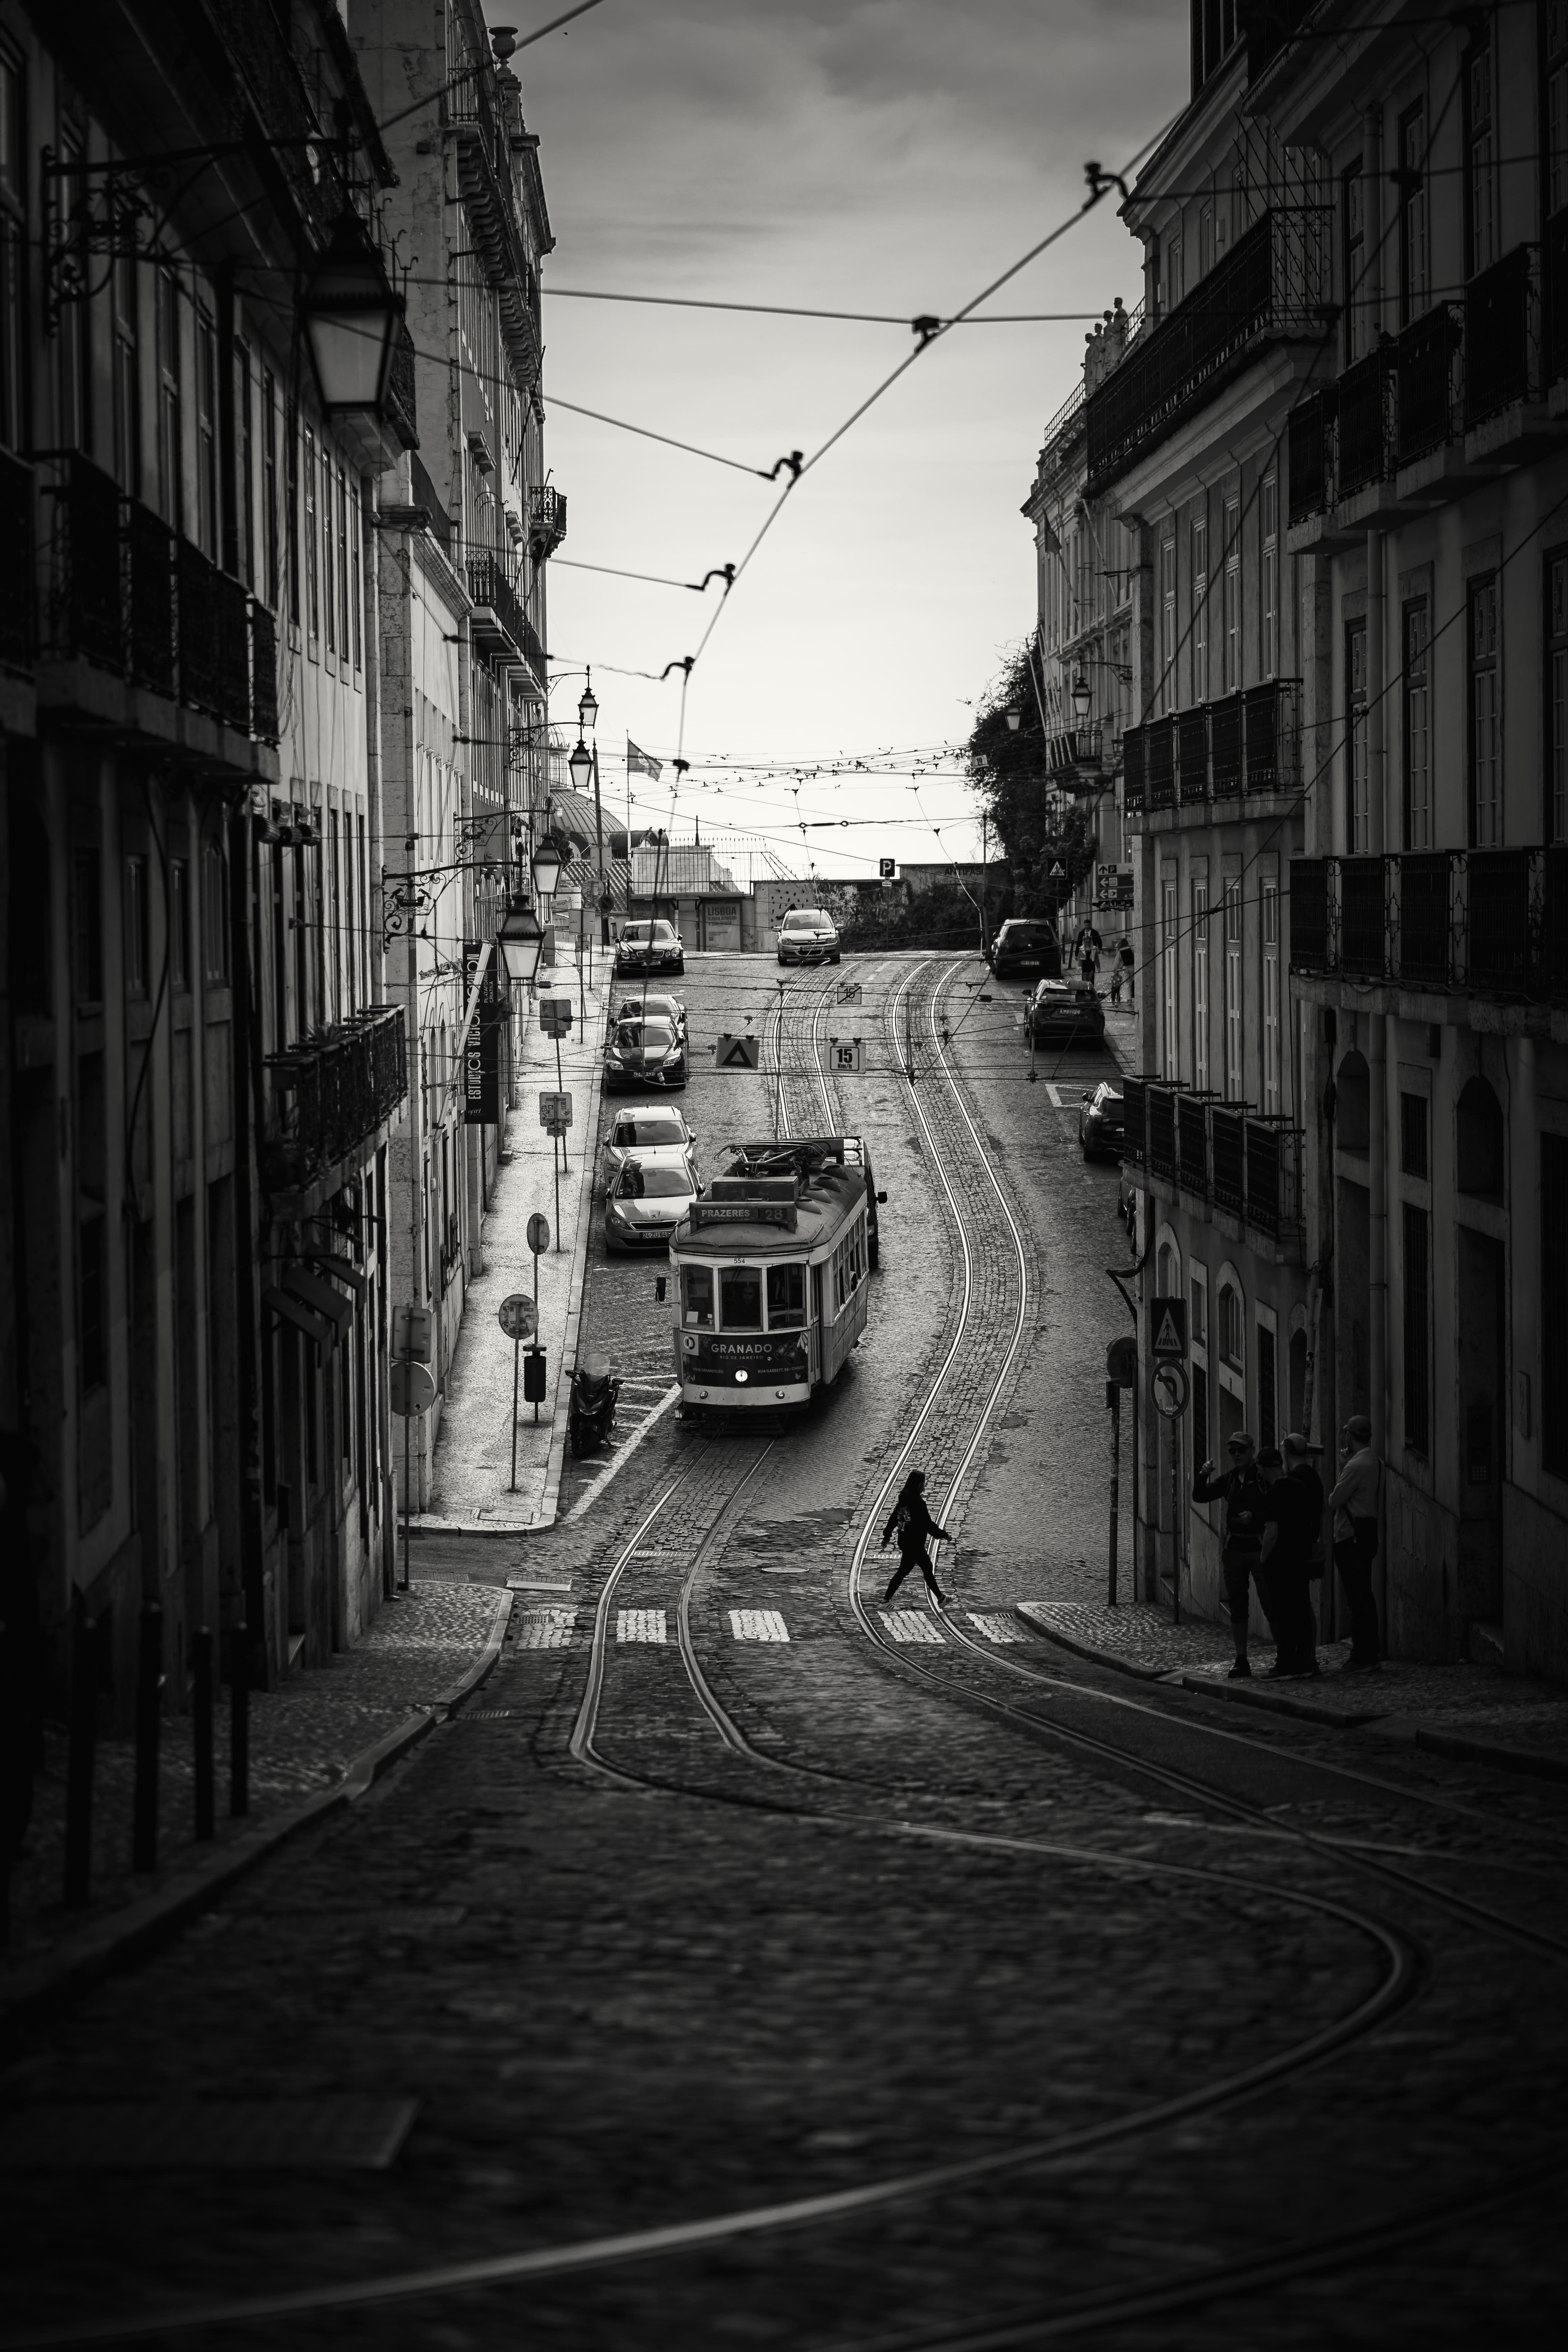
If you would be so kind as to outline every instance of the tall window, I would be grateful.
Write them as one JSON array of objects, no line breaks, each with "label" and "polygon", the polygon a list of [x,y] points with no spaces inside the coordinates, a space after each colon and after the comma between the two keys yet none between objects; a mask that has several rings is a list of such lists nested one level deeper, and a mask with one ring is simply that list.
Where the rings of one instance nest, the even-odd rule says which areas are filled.
[{"label": "tall window", "polygon": [[141,490],[140,364],[138,344],[138,266],[133,256],[121,255],[111,267],[112,343],[112,410],[115,475],[121,488],[135,497]]},{"label": "tall window", "polygon": [[229,977],[228,871],[224,851],[219,844],[209,842],[204,851],[202,872],[203,977],[210,983],[226,983]]},{"label": "tall window", "polygon": [[1258,1445],[1264,1450],[1279,1444],[1276,1333],[1270,1327],[1260,1322],[1257,1330]]},{"label": "tall window", "polygon": [[155,333],[158,372],[158,470],[160,508],[165,520],[177,530],[184,528],[179,299],[178,284],[172,272],[160,269],[155,276]]},{"label": "tall window", "polygon": [[1365,185],[1359,158],[1342,174],[1343,269],[1346,362],[1355,362],[1370,347],[1370,316],[1363,284],[1366,247]]},{"label": "tall window", "polygon": [[1161,708],[1165,713],[1173,709],[1177,694],[1174,672],[1177,639],[1176,543],[1173,534],[1163,540],[1160,546]]},{"label": "tall window", "polygon": [[1261,898],[1263,1048],[1263,1108],[1266,1115],[1277,1115],[1280,1110],[1281,1063],[1279,928],[1279,895],[1277,880],[1265,878]]},{"label": "tall window", "polygon": [[1225,1092],[1228,1100],[1240,1101],[1243,1097],[1242,1015],[1242,894],[1239,876],[1225,883],[1224,899],[1225,968],[1224,971],[1225,1003],[1224,1006],[1226,1058]]},{"label": "tall window", "polygon": [[136,997],[145,996],[149,992],[151,950],[147,857],[133,854],[125,859],[124,914],[124,957],[125,982],[128,993]]},{"label": "tall window", "polygon": [[1223,691],[1227,694],[1237,691],[1241,686],[1241,538],[1239,500],[1226,503],[1223,592],[1223,644],[1222,647]]},{"label": "tall window", "polygon": [[1201,206],[1199,217],[1199,247],[1198,263],[1200,278],[1205,277],[1214,266],[1215,256],[1215,217],[1214,205],[1211,202]]},{"label": "tall window", "polygon": [[1552,553],[1546,559],[1546,694],[1547,707],[1546,839],[1554,842],[1568,840],[1568,549]]},{"label": "tall window", "polygon": [[1467,61],[1465,71],[1465,219],[1467,275],[1485,271],[1498,257],[1493,121],[1493,58],[1489,45],[1476,49]]},{"label": "tall window", "polygon": [[254,589],[256,583],[256,547],[255,517],[256,491],[252,373],[249,351],[243,341],[236,341],[233,361],[237,376],[238,397],[239,517],[238,549],[241,574],[247,587]]},{"label": "tall window", "polygon": [[1433,830],[1429,658],[1429,606],[1426,597],[1407,602],[1403,614],[1404,659],[1402,725],[1405,817],[1405,846],[1411,850],[1426,850],[1432,846]]},{"label": "tall window", "polygon": [[1545,15],[1547,149],[1547,211],[1552,215],[1568,204],[1568,0],[1548,0]]},{"label": "tall window", "polygon": [[308,424],[302,433],[304,490],[303,498],[308,634],[314,640],[319,635],[320,584],[317,516],[317,468],[315,435]]},{"label": "tall window", "polygon": [[190,868],[187,859],[174,858],[168,864],[168,889],[169,971],[170,986],[176,992],[184,992],[190,987]]},{"label": "tall window", "polygon": [[1501,842],[1501,742],[1499,660],[1499,593],[1496,574],[1471,582],[1468,593],[1470,845],[1484,847]]},{"label": "tall window", "polygon": [[357,479],[351,486],[350,510],[351,610],[353,665],[357,673],[363,666],[363,645],[361,566],[362,516],[360,488]]},{"label": "tall window", "polygon": [[24,149],[21,72],[10,54],[0,48],[0,441],[15,450],[26,443],[26,172]]},{"label": "tall window", "polygon": [[1164,302],[1167,312],[1174,309],[1183,299],[1184,286],[1184,256],[1183,240],[1179,235],[1167,239],[1165,253],[1165,279]]},{"label": "tall window", "polygon": [[[1539,1234],[1542,1279],[1541,1330],[1547,1335],[1568,1328],[1568,1137],[1542,1133],[1540,1139],[1541,1164]],[[1568,1476],[1568,1355],[1547,1338],[1542,1348],[1541,1444],[1542,1467],[1560,1477]]]},{"label": "tall window", "polygon": [[322,601],[326,647],[330,653],[337,650],[337,609],[332,460],[324,444],[320,456],[320,489],[322,572]]},{"label": "tall window", "polygon": [[1345,661],[1348,723],[1347,760],[1348,771],[1347,840],[1352,854],[1363,854],[1370,848],[1370,780],[1367,692],[1367,638],[1365,620],[1351,622],[1345,631]]},{"label": "tall window", "polygon": [[211,560],[217,561],[219,517],[217,446],[217,379],[216,331],[210,319],[198,313],[195,336],[198,533],[199,543]]},{"label": "tall window", "polygon": [[1209,909],[1208,885],[1206,880],[1193,885],[1193,959],[1194,1085],[1200,1090],[1206,1090],[1209,1083]]},{"label": "tall window", "polygon": [[1398,248],[1400,320],[1402,327],[1424,313],[1430,300],[1428,235],[1428,194],[1426,170],[1426,133],[1425,100],[1418,100],[1402,114],[1399,124],[1398,211]]},{"label": "tall window", "polygon": [[339,646],[343,660],[347,661],[350,652],[350,589],[348,531],[348,494],[345,470],[340,461],[337,469],[337,506],[338,573],[340,605]]},{"label": "tall window", "polygon": [[265,569],[265,599],[275,610],[279,601],[279,499],[277,454],[278,416],[276,382],[270,371],[262,372],[261,426],[262,439],[261,478],[262,483],[262,551]]},{"label": "tall window", "polygon": [[284,501],[286,554],[289,599],[289,620],[297,629],[300,620],[300,437],[296,407],[290,400],[284,419],[285,471]]},{"label": "tall window", "polygon": [[1426,1209],[1406,1202],[1402,1204],[1403,1240],[1404,1443],[1409,1450],[1426,1456],[1430,1444],[1430,1376],[1429,1216]]},{"label": "tall window", "polygon": [[1278,523],[1279,509],[1277,475],[1271,473],[1265,477],[1259,488],[1260,597],[1260,677],[1270,681],[1279,674],[1279,561]]},{"label": "tall window", "polygon": [[[85,297],[68,298],[59,304],[56,351],[59,445],[63,447],[88,451],[90,447],[89,400],[90,384],[89,325],[93,308]],[[87,186],[80,168],[84,159],[85,142],[79,129],[63,122],[60,134],[61,160],[66,174],[61,184],[61,202],[70,204]],[[82,230],[73,234],[74,258],[84,284],[92,283]]]},{"label": "tall window", "polygon": [[1163,1074],[1170,1078],[1179,1075],[1177,942],[1178,927],[1177,906],[1177,886],[1173,877],[1164,880],[1162,890],[1162,911],[1163,988]]},{"label": "tall window", "polygon": [[1207,698],[1208,656],[1206,593],[1208,580],[1207,519],[1199,517],[1191,525],[1191,703],[1200,703]]}]

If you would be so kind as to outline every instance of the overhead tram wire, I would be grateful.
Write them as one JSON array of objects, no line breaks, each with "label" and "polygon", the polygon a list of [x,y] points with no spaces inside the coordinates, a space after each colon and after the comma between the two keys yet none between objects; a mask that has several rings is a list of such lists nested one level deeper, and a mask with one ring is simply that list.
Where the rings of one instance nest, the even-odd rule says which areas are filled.
[{"label": "overhead tram wire", "polygon": [[[663,296],[608,290],[573,289],[544,285],[541,292],[547,298],[666,307],[846,322],[895,325],[910,330],[924,324],[923,315],[913,319],[903,314],[872,313],[790,305],[748,302],[711,298]],[[1100,319],[1103,312],[1077,310],[1034,314],[1010,314],[973,320],[938,320],[941,325],[954,323],[975,324],[1063,322],[1077,323]]]}]

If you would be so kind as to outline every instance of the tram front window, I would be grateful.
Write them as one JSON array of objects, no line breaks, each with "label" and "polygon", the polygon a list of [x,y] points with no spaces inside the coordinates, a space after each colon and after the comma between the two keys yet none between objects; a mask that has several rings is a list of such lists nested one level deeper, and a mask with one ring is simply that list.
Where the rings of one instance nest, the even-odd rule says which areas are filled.
[{"label": "tram front window", "polygon": [[761,1271],[755,1268],[737,1266],[722,1268],[720,1278],[722,1327],[727,1330],[761,1330],[763,1327]]},{"label": "tram front window", "polygon": [[711,1270],[706,1267],[689,1266],[682,1271],[682,1297],[683,1321],[686,1326],[710,1328],[713,1325],[713,1279]]},{"label": "tram front window", "polygon": [[771,1265],[767,1271],[767,1298],[769,1328],[778,1330],[804,1328],[805,1321],[805,1266],[801,1265]]}]

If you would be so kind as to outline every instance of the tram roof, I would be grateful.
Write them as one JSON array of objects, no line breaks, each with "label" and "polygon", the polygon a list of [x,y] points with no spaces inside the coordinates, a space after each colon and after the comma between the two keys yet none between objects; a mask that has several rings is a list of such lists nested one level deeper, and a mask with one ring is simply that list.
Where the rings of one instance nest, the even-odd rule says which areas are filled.
[{"label": "tram roof", "polygon": [[[671,1245],[682,1259],[732,1259],[736,1257],[799,1258],[831,1244],[866,1202],[864,1174],[858,1166],[835,1162],[816,1169],[796,1197],[795,1230],[761,1216],[728,1215],[723,1222],[692,1227],[689,1216],[681,1218]],[[723,1202],[726,1209],[742,1210],[748,1204],[738,1201]]]}]

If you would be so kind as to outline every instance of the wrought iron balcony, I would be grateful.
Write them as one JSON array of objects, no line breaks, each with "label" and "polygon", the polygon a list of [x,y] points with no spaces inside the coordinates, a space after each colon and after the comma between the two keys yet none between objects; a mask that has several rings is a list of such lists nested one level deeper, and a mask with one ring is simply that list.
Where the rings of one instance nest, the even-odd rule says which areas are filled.
[{"label": "wrought iron balcony", "polygon": [[1399,982],[1410,988],[1446,990],[1456,965],[1456,917],[1461,905],[1455,884],[1463,875],[1463,853],[1437,851],[1408,854],[1395,859],[1398,897],[1395,969]]},{"label": "wrought iron balcony", "polygon": [[257,740],[276,746],[279,734],[276,624],[268,607],[257,602],[252,608],[251,657],[252,661],[252,723]]},{"label": "wrought iron balcony", "polygon": [[221,700],[218,621],[216,591],[216,569],[198,547],[182,536],[175,545],[176,614],[180,699],[215,717],[220,716]]},{"label": "wrought iron balcony", "polygon": [[260,1154],[263,1182],[270,1192],[304,1191],[342,1163],[352,1161],[403,1102],[407,1091],[405,1018],[402,1007],[373,1007],[289,1051],[267,1057],[266,1114]]},{"label": "wrought iron balcony", "polygon": [[1288,520],[1293,526],[1324,511],[1331,500],[1331,429],[1335,393],[1330,388],[1306,397],[1289,410],[1287,420],[1288,489]]},{"label": "wrought iron balcony", "polygon": [[1543,287],[1547,332],[1546,377],[1550,384],[1568,377],[1568,207],[1552,215],[1546,226],[1543,254]]},{"label": "wrought iron balcony", "polygon": [[1232,796],[1241,792],[1244,773],[1244,713],[1243,698],[1239,691],[1209,706],[1210,783],[1215,798]]},{"label": "wrought iron balcony", "polygon": [[1146,1091],[1146,1133],[1147,1164],[1152,1173],[1174,1181],[1177,1168],[1175,1116],[1176,1107],[1176,1089],[1169,1084],[1149,1086]]},{"label": "wrought iron balcony", "polygon": [[1279,1239],[1299,1234],[1303,1229],[1301,1168],[1302,1132],[1281,1118],[1250,1114],[1245,1119],[1246,1195],[1244,1212],[1247,1223]]},{"label": "wrought iron balcony", "polygon": [[1402,467],[1455,439],[1461,426],[1461,357],[1464,342],[1463,312],[1457,304],[1439,303],[1406,327],[1397,340],[1395,366],[1397,425],[1395,438],[1397,461]]},{"label": "wrought iron balcony", "polygon": [[[1130,806],[1156,811],[1215,799],[1297,790],[1300,773],[1300,682],[1290,679],[1269,681],[1126,730],[1122,739]],[[1133,802],[1134,778],[1139,797]]]},{"label": "wrought iron balcony", "polygon": [[1128,1076],[1123,1083],[1124,1117],[1123,1138],[1123,1159],[1129,1165],[1141,1166],[1145,1163],[1147,1146],[1146,1098],[1150,1081],[1142,1076]]},{"label": "wrought iron balcony", "polygon": [[82,659],[121,675],[124,668],[121,567],[121,492],[113,478],[78,452],[49,453],[42,489],[41,522],[46,548],[45,647],[57,658]]},{"label": "wrought iron balcony", "polygon": [[1145,757],[1146,737],[1144,729],[1133,728],[1126,730],[1122,739],[1123,766],[1123,810],[1129,817],[1142,814],[1145,801]]},{"label": "wrought iron balcony", "polygon": [[564,541],[567,525],[567,503],[565,495],[552,485],[535,485],[530,486],[528,523],[531,551],[536,561],[544,559]]},{"label": "wrought iron balcony", "polygon": [[1210,1107],[1209,1118],[1213,1198],[1216,1206],[1239,1215],[1245,1204],[1247,1163],[1244,1106],[1216,1106]]},{"label": "wrought iron balcony", "polygon": [[1542,927],[1540,856],[1525,848],[1471,850],[1467,860],[1466,886],[1467,977],[1471,992],[1510,998],[1536,996]]},{"label": "wrought iron balcony", "polygon": [[1330,860],[1325,857],[1295,857],[1290,860],[1289,896],[1289,954],[1291,969],[1307,972],[1326,972],[1331,967],[1330,908]]},{"label": "wrought iron balcony", "polygon": [[1541,374],[1538,248],[1521,245],[1471,281],[1465,294],[1465,425],[1472,429],[1504,408],[1537,395]]},{"label": "wrought iron balcony", "polygon": [[1125,1160],[1146,1166],[1151,1176],[1180,1187],[1281,1242],[1299,1238],[1303,1231],[1302,1132],[1281,1117],[1258,1114],[1250,1106],[1189,1089],[1178,1082],[1140,1078],[1125,1081],[1126,1125]]},{"label": "wrought iron balcony", "polygon": [[1091,496],[1107,487],[1214,393],[1267,341],[1322,336],[1330,215],[1327,206],[1264,214],[1166,319],[1147,331],[1086,402],[1089,489]]},{"label": "wrought iron balcony", "polygon": [[1371,978],[1383,978],[1388,962],[1388,926],[1384,858],[1373,855],[1344,857],[1338,861],[1339,901],[1339,967],[1346,972]]},{"label": "wrought iron balcony", "polygon": [[542,651],[536,633],[507,574],[505,558],[489,551],[470,555],[467,566],[470,598],[477,609],[470,625],[480,649],[505,659],[528,661],[542,678]]},{"label": "wrought iron balcony", "polygon": [[1395,346],[1382,341],[1374,350],[1342,372],[1336,387],[1334,475],[1337,499],[1346,499],[1386,478],[1394,471],[1394,413],[1396,387]]},{"label": "wrought iron balcony", "polygon": [[1306,974],[1341,972],[1363,981],[1380,981],[1430,993],[1471,992],[1519,1003],[1563,1002],[1568,996],[1568,844],[1544,848],[1458,850],[1290,860],[1290,967]]},{"label": "wrought iron balcony", "polygon": [[1178,1121],[1178,1180],[1182,1189],[1205,1199],[1209,1190],[1208,1107],[1212,1096],[1184,1090],[1180,1099]]},{"label": "wrought iron balcony", "polygon": [[159,517],[136,499],[125,500],[124,552],[127,584],[127,642],[130,677],[134,683],[173,698],[176,682],[176,644],[174,587],[176,535]]},{"label": "wrought iron balcony", "polygon": [[1545,992],[1552,1003],[1558,1004],[1568,1003],[1568,842],[1548,845],[1542,856],[1542,970]]},{"label": "wrought iron balcony", "polygon": [[34,468],[0,451],[0,545],[14,552],[0,565],[0,663],[24,671],[33,666],[36,639],[36,587],[31,562],[20,552],[32,548],[34,532]]},{"label": "wrought iron balcony", "polygon": [[1175,721],[1167,718],[1149,722],[1142,731],[1145,739],[1147,772],[1146,804],[1151,811],[1174,807],[1176,799]]}]

